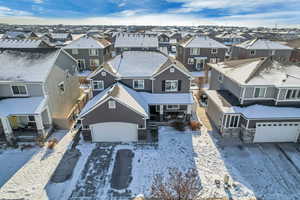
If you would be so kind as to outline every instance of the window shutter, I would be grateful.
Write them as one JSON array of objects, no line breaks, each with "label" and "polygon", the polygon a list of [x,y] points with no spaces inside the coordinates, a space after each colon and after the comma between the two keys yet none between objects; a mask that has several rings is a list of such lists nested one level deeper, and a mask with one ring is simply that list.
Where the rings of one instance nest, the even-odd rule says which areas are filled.
[{"label": "window shutter", "polygon": [[162,83],[162,91],[165,91],[165,80],[163,80]]},{"label": "window shutter", "polygon": [[178,91],[181,91],[181,80],[178,80]]}]

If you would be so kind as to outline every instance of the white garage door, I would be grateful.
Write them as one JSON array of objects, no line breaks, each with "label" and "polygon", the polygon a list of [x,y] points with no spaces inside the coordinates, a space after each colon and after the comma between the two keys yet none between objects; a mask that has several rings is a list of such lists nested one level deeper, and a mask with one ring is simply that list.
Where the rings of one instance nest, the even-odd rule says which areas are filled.
[{"label": "white garage door", "polygon": [[254,139],[254,142],[296,142],[299,135],[299,127],[300,127],[299,123],[283,122],[279,123],[257,123],[256,126],[256,131]]},{"label": "white garage door", "polygon": [[92,141],[95,142],[126,142],[137,141],[138,139],[137,128],[137,124],[118,122],[109,122],[105,123],[100,123],[91,125],[91,129]]}]

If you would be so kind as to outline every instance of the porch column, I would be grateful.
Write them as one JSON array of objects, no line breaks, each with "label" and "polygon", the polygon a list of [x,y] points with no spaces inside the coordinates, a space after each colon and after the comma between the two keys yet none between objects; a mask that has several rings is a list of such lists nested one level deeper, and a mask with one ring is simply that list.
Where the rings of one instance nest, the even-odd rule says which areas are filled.
[{"label": "porch column", "polygon": [[45,132],[42,120],[41,114],[37,115],[34,115],[36,126],[37,126],[38,134],[44,137],[45,136]]},{"label": "porch column", "polygon": [[163,105],[160,105],[160,110],[159,111],[160,117],[160,121],[163,121]]},{"label": "porch column", "polygon": [[187,105],[187,113],[186,120],[189,121],[191,117],[192,111],[192,105],[188,104],[190,105]]},{"label": "porch column", "polygon": [[1,117],[1,122],[3,127],[5,136],[8,142],[11,142],[13,138],[14,138],[12,129],[9,121],[7,117],[3,117],[2,119]]}]

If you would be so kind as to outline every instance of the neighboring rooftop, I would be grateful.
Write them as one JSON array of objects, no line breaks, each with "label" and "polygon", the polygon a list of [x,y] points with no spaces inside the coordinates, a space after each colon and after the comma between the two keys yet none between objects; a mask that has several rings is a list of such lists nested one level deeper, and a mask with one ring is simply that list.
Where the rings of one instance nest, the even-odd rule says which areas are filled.
[{"label": "neighboring rooftop", "polygon": [[118,33],[116,36],[115,44],[115,48],[138,47],[136,48],[158,48],[158,37],[153,35],[141,34],[136,34],[122,33]]},{"label": "neighboring rooftop", "polygon": [[66,49],[98,49],[102,49],[106,47],[111,45],[112,44],[108,41],[104,39],[102,39],[98,40],[91,37],[85,36],[83,36],[73,41],[63,48]]},{"label": "neighboring rooftop", "polygon": [[43,40],[27,39],[22,39],[18,40],[14,39],[0,39],[0,48],[6,48],[4,49],[13,48],[47,48],[52,47],[44,41]]},{"label": "neighboring rooftop", "polygon": [[281,44],[278,42],[271,41],[264,39],[260,39],[256,38],[256,39],[246,41],[240,44],[236,45],[238,47],[246,49],[255,50],[290,50],[293,49],[285,45]]},{"label": "neighboring rooftop", "polygon": [[53,66],[56,60],[59,50],[53,50],[43,53],[21,52],[20,51],[6,50],[0,54],[0,64],[1,62],[0,69],[1,73],[0,74],[0,81],[21,81],[40,82],[44,82],[49,72]]},{"label": "neighboring rooftop", "polygon": [[190,38],[181,42],[180,45],[186,48],[222,48],[227,49],[227,47],[221,43],[214,40],[207,36],[194,36]]},{"label": "neighboring rooftop", "polygon": [[238,60],[234,61],[230,61],[214,64],[208,64],[213,68],[221,72],[232,79],[243,85],[274,85],[278,87],[283,86],[291,87],[296,86],[294,87],[299,87],[300,83],[300,68],[298,65],[291,63],[281,63],[270,57],[268,58],[258,58]]}]

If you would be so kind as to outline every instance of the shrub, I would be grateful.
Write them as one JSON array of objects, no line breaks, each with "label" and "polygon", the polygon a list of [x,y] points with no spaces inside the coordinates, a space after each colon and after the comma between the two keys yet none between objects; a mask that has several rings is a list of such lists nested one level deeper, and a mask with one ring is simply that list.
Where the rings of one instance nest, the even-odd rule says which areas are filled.
[{"label": "shrub", "polygon": [[175,129],[179,131],[184,131],[185,129],[185,124],[181,121],[175,121],[171,123],[171,126]]},{"label": "shrub", "polygon": [[195,131],[200,129],[202,125],[200,122],[196,121],[190,121],[189,125],[191,129],[191,130]]}]

